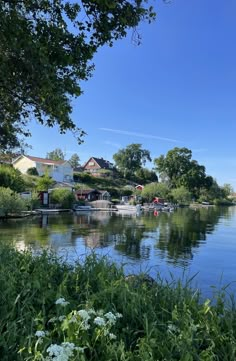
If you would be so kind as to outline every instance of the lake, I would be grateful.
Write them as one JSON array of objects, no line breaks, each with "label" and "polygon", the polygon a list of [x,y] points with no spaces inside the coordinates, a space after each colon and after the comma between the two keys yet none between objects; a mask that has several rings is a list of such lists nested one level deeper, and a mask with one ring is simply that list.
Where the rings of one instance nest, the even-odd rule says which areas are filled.
[{"label": "lake", "polygon": [[194,286],[200,288],[205,296],[211,296],[214,286],[218,288],[230,283],[229,291],[236,293],[236,207],[210,207],[197,209],[181,208],[171,213],[161,211],[157,216],[152,213],[137,215],[117,213],[95,212],[36,216],[32,218],[16,219],[0,223],[0,240],[5,243],[13,243],[20,250],[30,247],[35,251],[45,248],[53,249],[56,253],[65,258],[71,263],[78,259],[82,261],[86,255],[93,251],[101,255],[106,255],[119,264],[124,264],[125,272],[130,273],[147,272],[155,278],[158,272],[166,280],[184,278],[189,278],[195,275],[193,282]]}]

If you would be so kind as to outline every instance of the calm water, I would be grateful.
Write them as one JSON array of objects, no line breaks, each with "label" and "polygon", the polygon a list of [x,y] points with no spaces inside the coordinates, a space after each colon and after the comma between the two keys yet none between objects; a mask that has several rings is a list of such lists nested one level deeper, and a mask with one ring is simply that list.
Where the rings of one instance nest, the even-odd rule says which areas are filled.
[{"label": "calm water", "polygon": [[29,247],[35,250],[43,248],[51,248],[71,262],[79,258],[83,259],[85,255],[94,250],[101,255],[107,255],[118,263],[124,263],[126,272],[136,273],[142,271],[148,271],[154,278],[158,271],[165,279],[188,277],[196,274],[193,284],[202,290],[204,295],[210,295],[212,291],[212,286],[221,287],[226,284],[232,282],[230,290],[236,293],[236,241],[236,207],[228,207],[220,208],[210,207],[212,208],[195,210],[187,209],[179,209],[171,214],[162,212],[157,217],[152,214],[145,214],[140,216],[112,213],[98,212],[79,214],[65,214],[14,220],[0,223],[0,239],[6,243],[13,242],[19,250]]}]

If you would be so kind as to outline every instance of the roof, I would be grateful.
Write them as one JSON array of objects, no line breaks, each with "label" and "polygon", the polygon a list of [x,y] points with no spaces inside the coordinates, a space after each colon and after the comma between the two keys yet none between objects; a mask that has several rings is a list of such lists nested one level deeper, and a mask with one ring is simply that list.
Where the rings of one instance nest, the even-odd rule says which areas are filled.
[{"label": "roof", "polygon": [[[37,157],[26,155],[22,155],[25,157],[33,161],[46,164],[53,164],[58,165],[66,163],[68,161],[62,160],[57,160],[57,161],[49,159]],[[21,156],[19,157],[18,158],[14,160],[14,162],[18,160]]]},{"label": "roof", "polygon": [[94,192],[97,193],[101,193],[95,189],[86,189],[80,190],[79,188],[76,192],[76,194],[81,195],[86,195]]},{"label": "roof", "polygon": [[21,155],[18,153],[19,154],[11,153],[1,153],[0,156],[0,163],[7,164],[12,164],[12,161]]},{"label": "roof", "polygon": [[109,161],[102,158],[91,157],[85,164],[84,167],[86,166],[88,162],[92,159],[101,167],[99,168],[106,169],[110,169],[111,165],[113,168],[113,163],[109,162]]},{"label": "roof", "polygon": [[145,186],[138,184],[140,185],[136,185],[135,187],[136,189],[140,188],[143,189],[144,187]]}]

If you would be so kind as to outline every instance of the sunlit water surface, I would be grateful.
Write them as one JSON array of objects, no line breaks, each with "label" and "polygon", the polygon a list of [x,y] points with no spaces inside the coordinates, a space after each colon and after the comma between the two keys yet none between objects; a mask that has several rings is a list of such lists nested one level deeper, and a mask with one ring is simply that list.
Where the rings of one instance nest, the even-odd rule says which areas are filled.
[{"label": "sunlit water surface", "polygon": [[21,250],[30,247],[35,251],[48,247],[70,262],[80,259],[82,262],[85,256],[93,251],[100,255],[106,255],[119,264],[123,264],[126,273],[148,272],[151,276],[155,277],[160,273],[163,278],[167,280],[183,278],[190,278],[195,275],[192,284],[196,287],[200,288],[205,296],[210,296],[214,287],[220,288],[230,283],[226,291],[236,293],[236,207],[211,207],[194,210],[187,208],[179,209],[172,213],[162,212],[155,216],[151,213],[138,215],[117,213],[95,212],[39,216],[32,218],[16,219],[0,223],[0,240],[5,243],[14,243],[17,248]]}]

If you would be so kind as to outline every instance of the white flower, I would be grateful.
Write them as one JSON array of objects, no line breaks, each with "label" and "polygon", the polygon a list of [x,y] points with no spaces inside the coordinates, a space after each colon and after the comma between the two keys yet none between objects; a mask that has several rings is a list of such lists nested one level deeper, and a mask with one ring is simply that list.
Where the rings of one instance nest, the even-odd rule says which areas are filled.
[{"label": "white flower", "polygon": [[87,330],[91,327],[90,326],[87,322],[87,321],[83,322],[82,321],[81,327],[83,330]]},{"label": "white flower", "polygon": [[55,304],[56,304],[60,305],[64,307],[70,303],[67,301],[65,301],[65,298],[60,298],[56,300]]},{"label": "white flower", "polygon": [[35,336],[40,337],[45,337],[46,333],[47,332],[43,331],[38,330],[37,332],[36,330]]},{"label": "white flower", "polygon": [[64,315],[62,315],[58,317],[58,320],[61,322],[66,319],[66,316]]},{"label": "white flower", "polygon": [[94,309],[90,309],[87,311],[89,315],[90,314],[96,315],[96,313]]},{"label": "white flower", "polygon": [[104,319],[104,318],[97,316],[99,317],[97,317],[94,319],[94,323],[99,326],[105,326],[106,324],[105,320]]},{"label": "white flower", "polygon": [[176,332],[177,331],[177,327],[173,324],[171,322],[168,326],[168,328],[167,332],[172,333],[172,332]]},{"label": "white flower", "polygon": [[109,337],[112,341],[112,339],[116,339],[118,337],[112,333],[109,333]]},{"label": "white flower", "polygon": [[65,342],[60,345],[54,344],[50,345],[47,349],[48,354],[49,352],[49,357],[54,361],[68,361],[71,356],[73,356],[73,351],[76,350],[74,343]]},{"label": "white flower", "polygon": [[63,347],[59,345],[55,344],[50,345],[47,349],[48,354],[49,352],[49,356],[56,356],[56,357],[63,353]]},{"label": "white flower", "polygon": [[120,313],[117,313],[115,314],[116,318],[122,318],[124,316]]},{"label": "white flower", "polygon": [[109,312],[107,313],[103,316],[107,318],[109,323],[111,324],[115,324],[116,320],[116,316],[111,312]]},{"label": "white flower", "polygon": [[86,310],[82,309],[83,310],[80,310],[77,312],[80,317],[85,321],[88,321],[90,319],[90,315],[89,314]]}]

